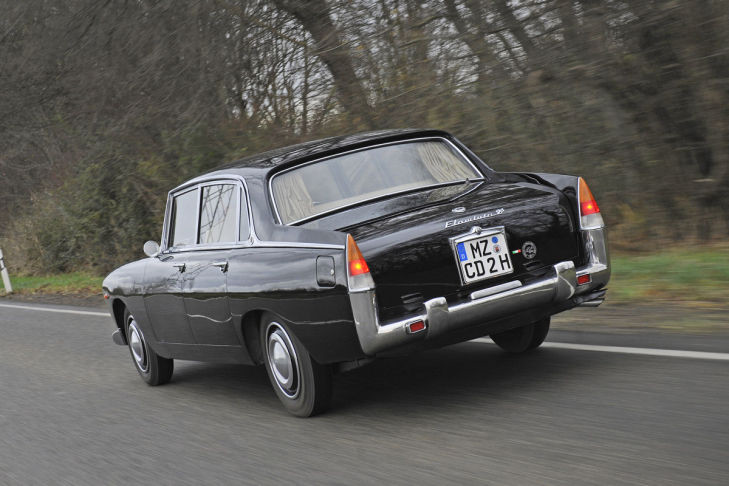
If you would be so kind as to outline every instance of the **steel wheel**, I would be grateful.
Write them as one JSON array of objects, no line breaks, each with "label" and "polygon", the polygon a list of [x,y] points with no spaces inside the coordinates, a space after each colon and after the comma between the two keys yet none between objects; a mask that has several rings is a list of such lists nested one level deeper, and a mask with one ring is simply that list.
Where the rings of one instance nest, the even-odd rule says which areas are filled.
[{"label": "steel wheel", "polygon": [[301,369],[296,352],[290,338],[283,327],[277,322],[271,322],[266,330],[267,340],[267,352],[269,367],[272,373],[275,383],[284,395],[294,400],[299,394],[301,379]]},{"label": "steel wheel", "polygon": [[264,355],[263,362],[275,393],[286,409],[295,416],[308,417],[324,411],[329,405],[331,397],[332,374],[329,366],[317,363],[290,329],[290,324],[270,313],[265,313],[261,318],[260,329],[261,347]]},{"label": "steel wheel", "polygon": [[142,372],[147,372],[149,365],[149,359],[143,333],[139,328],[134,318],[130,316],[128,325],[129,335],[128,341],[131,353],[137,367]]},{"label": "steel wheel", "polygon": [[128,345],[133,362],[139,374],[146,383],[153,386],[164,384],[170,381],[173,371],[173,360],[159,356],[149,344],[140,325],[127,309],[125,312],[125,334],[127,338]]}]

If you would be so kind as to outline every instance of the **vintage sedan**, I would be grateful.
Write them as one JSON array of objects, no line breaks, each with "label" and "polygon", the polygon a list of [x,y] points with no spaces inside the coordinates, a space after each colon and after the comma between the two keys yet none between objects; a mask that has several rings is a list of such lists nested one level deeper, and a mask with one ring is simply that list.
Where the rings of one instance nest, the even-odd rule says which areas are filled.
[{"label": "vintage sedan", "polygon": [[597,202],[581,177],[536,173],[506,173],[493,170],[453,136],[438,130],[388,130],[315,141],[248,157],[184,183],[169,193],[161,243],[145,243],[146,258],[115,269],[102,283],[115,326],[114,342],[128,346],[137,371],[150,386],[166,383],[172,377],[174,359],[264,365],[277,396],[289,412],[303,417],[322,412],[329,404],[333,373],[350,370],[376,359],[459,342],[487,335],[506,352],[519,353],[535,349],[546,339],[552,315],[579,306],[597,306],[603,302],[610,271],[604,224]]}]

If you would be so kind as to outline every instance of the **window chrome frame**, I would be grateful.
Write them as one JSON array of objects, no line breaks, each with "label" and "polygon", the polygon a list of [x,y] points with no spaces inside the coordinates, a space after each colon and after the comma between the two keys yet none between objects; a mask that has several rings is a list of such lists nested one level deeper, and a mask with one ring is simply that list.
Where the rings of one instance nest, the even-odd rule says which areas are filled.
[{"label": "window chrome frame", "polygon": [[[176,253],[190,251],[224,249],[230,249],[245,246],[251,246],[256,239],[248,188],[244,178],[239,176],[226,174],[215,176],[197,178],[183,184],[169,191],[165,213],[162,236],[160,254]],[[225,184],[234,185],[238,188],[237,201],[237,213],[235,241],[220,243],[197,243],[200,236],[200,222],[202,187]],[[174,198],[192,190],[197,191],[196,236],[196,243],[182,247],[170,247],[172,207],[174,203]],[[244,200],[248,215],[249,236],[244,240],[240,240],[241,212]]]},{"label": "window chrome frame", "polygon": [[[165,222],[169,221],[168,226],[163,235],[164,241],[167,245],[172,238],[171,232],[173,228],[171,219],[173,216],[173,208],[175,203],[174,199],[189,193],[195,192],[197,209],[196,214],[194,243],[187,246],[194,246],[197,242],[199,231],[199,221],[200,191],[199,187],[188,187],[183,189],[171,196],[168,196],[168,204],[169,210],[165,209],[167,214],[169,211],[169,219],[166,213]],[[186,248],[186,246],[177,248],[177,249]],[[163,253],[161,249],[159,253]]]},{"label": "window chrome frame", "polygon": [[[277,223],[292,226],[330,215],[347,208],[358,206],[368,202],[383,198],[416,191],[453,185],[466,180],[477,182],[481,182],[485,180],[484,174],[460,148],[450,140],[441,136],[428,136],[394,141],[371,145],[338,153],[299,164],[274,173],[268,180],[268,187],[269,197]],[[433,141],[446,142],[465,162],[469,164],[480,177],[472,179],[427,185],[418,188],[392,192],[386,195],[361,200],[355,203],[344,205],[287,223],[283,223],[274,196],[272,185],[275,178],[286,173],[306,166],[342,156],[373,149],[394,145],[401,145],[410,143]]]},{"label": "window chrome frame", "polygon": [[[197,231],[197,246],[203,248],[211,246],[217,246],[235,244],[240,241],[241,199],[242,186],[236,182],[216,181],[211,181],[198,185],[198,189],[200,197],[198,201],[198,215],[197,220],[198,224]],[[234,214],[238,215],[235,226],[235,237],[233,241],[206,243],[202,243],[199,241],[201,237],[200,228],[202,205],[202,192],[205,187],[217,186],[218,185],[232,185],[237,189],[236,202],[236,211]]]},{"label": "window chrome frame", "polygon": [[[275,241],[265,241],[260,239],[256,232],[250,194],[245,178],[235,174],[221,174],[214,176],[204,176],[190,180],[168,192],[167,202],[165,212],[165,218],[163,224],[160,255],[183,253],[192,251],[223,250],[246,248],[294,248],[332,250],[343,250],[345,246],[336,244]],[[248,215],[249,234],[247,240],[240,240],[240,211],[237,226],[237,241],[232,243],[196,244],[178,248],[168,247],[170,229],[173,198],[191,190],[200,191],[200,187],[204,185],[213,185],[231,182],[237,184],[242,192],[242,196],[239,196],[239,209],[241,208],[244,200]],[[199,233],[200,195],[198,191],[198,207],[196,219],[197,230]]]}]

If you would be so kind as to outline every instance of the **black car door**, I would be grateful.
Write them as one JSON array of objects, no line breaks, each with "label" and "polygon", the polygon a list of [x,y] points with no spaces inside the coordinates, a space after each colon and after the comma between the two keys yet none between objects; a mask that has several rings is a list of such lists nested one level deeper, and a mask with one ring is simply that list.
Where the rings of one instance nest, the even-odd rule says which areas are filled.
[{"label": "black car door", "polygon": [[195,342],[188,321],[184,305],[182,291],[182,280],[186,267],[186,254],[165,254],[153,259],[147,264],[145,272],[146,289],[145,302],[148,315],[155,335],[158,341],[165,343],[174,343],[191,344]]},{"label": "black car door", "polygon": [[233,247],[237,243],[241,193],[240,186],[231,182],[213,182],[200,185],[200,192],[198,244],[187,256],[187,267],[182,279],[183,300],[190,327],[196,343],[204,345],[218,345],[237,346],[241,344],[233,325],[227,293],[227,279],[228,263]]},{"label": "black car door", "polygon": [[155,258],[150,259],[145,271],[145,305],[155,336],[159,342],[169,343],[193,344],[195,340],[189,325],[182,294],[183,277],[188,269],[187,259],[188,255],[186,250],[195,246],[197,238],[197,219],[199,191],[196,187],[173,195],[169,216],[168,234],[166,239],[168,248]]}]

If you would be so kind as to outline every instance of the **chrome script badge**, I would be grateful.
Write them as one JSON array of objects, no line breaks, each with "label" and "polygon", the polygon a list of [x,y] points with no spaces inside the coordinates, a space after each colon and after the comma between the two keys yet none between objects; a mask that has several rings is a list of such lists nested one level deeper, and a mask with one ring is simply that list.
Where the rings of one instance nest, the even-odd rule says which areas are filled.
[{"label": "chrome script badge", "polygon": [[447,221],[445,224],[445,228],[447,228],[459,225],[470,222],[488,218],[502,214],[504,211],[503,207],[493,211],[464,217],[465,218],[459,218]]}]

